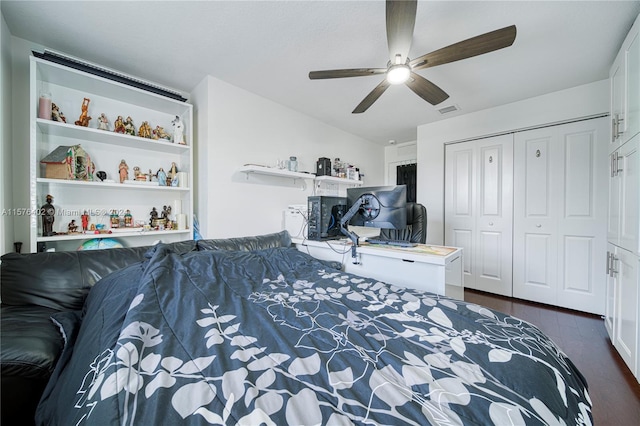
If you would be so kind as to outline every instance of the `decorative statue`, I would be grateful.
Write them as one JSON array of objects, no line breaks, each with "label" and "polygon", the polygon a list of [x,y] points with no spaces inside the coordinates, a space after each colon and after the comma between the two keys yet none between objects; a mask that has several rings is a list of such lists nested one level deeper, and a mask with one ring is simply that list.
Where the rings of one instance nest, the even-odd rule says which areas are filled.
[{"label": "decorative statue", "polygon": [[135,126],[131,117],[129,116],[128,116],[124,124],[124,133],[130,135],[135,136]]},{"label": "decorative statue", "polygon": [[97,120],[98,120],[98,129],[108,131],[109,129],[109,123],[108,119],[105,114],[106,113],[101,113]]},{"label": "decorative statue", "polygon": [[174,120],[172,120],[173,132],[173,141],[174,143],[185,144],[183,132],[184,132],[184,125],[179,116],[176,116]]},{"label": "decorative statue", "polygon": [[166,184],[170,185],[174,178],[177,174],[178,173],[177,166],[175,162],[172,162],[169,172],[168,172],[167,176],[169,179],[168,183]]},{"label": "decorative statue", "polygon": [[120,161],[119,169],[120,183],[122,183],[126,180],[128,180],[128,166],[125,161],[124,159]]},{"label": "decorative statue", "polygon": [[98,171],[96,174],[97,177],[102,181],[104,181],[107,177],[106,172],[104,171]]},{"label": "decorative statue", "polygon": [[53,224],[55,220],[55,207],[51,204],[53,200],[53,195],[46,195],[46,204],[41,207],[42,220],[43,230],[43,236],[51,236],[56,234],[53,231]]},{"label": "decorative statue", "polygon": [[119,115],[115,121],[114,124],[114,132],[124,134],[125,132],[125,125],[122,116]]},{"label": "decorative statue", "polygon": [[140,127],[138,132],[138,136],[144,138],[151,138],[152,131],[148,121],[143,121],[142,125]]},{"label": "decorative statue", "polygon": [[127,209],[124,216],[124,223],[125,227],[133,227],[133,220],[132,215],[129,209]]},{"label": "decorative statue", "polygon": [[83,231],[87,231],[88,230],[89,218],[88,212],[85,210],[81,216],[82,229]]},{"label": "decorative statue", "polygon": [[157,177],[159,185],[160,186],[167,186],[167,176],[163,169],[164,168],[160,168],[157,173]]},{"label": "decorative statue", "polygon": [[68,225],[68,232],[71,233],[76,233],[78,227],[75,222],[75,219],[72,219],[70,223]]},{"label": "decorative statue", "polygon": [[171,136],[167,133],[165,131],[162,126],[156,126],[156,127],[153,131],[153,139],[157,139],[156,140],[160,139],[171,140]]},{"label": "decorative statue", "polygon": [[62,112],[60,111],[58,106],[54,103],[52,103],[52,109],[51,118],[53,121],[62,122],[66,123],[66,118]]},{"label": "decorative statue", "polygon": [[81,114],[78,120],[76,122],[75,120],[75,125],[86,127],[88,127],[89,122],[91,118],[88,114],[88,107],[90,102],[90,98],[84,98],[81,108]]},{"label": "decorative statue", "polygon": [[155,222],[158,218],[158,213],[155,207],[153,207],[151,212],[150,213],[150,225],[153,226],[154,226],[154,220]]},{"label": "decorative statue", "polygon": [[168,219],[172,209],[171,206],[165,206],[167,205],[163,206],[163,211],[161,215],[161,218],[164,219]]}]

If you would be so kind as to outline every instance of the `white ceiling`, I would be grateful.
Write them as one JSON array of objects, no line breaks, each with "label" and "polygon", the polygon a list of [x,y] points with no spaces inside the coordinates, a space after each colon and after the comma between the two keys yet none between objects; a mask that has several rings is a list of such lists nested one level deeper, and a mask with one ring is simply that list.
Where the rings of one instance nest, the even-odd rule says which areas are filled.
[{"label": "white ceiling", "polygon": [[[372,67],[385,67],[388,59],[385,29],[385,1],[119,1],[17,1],[1,0],[0,6],[11,34],[58,51],[189,93],[207,74],[316,118],[321,121],[380,144],[416,140],[416,126],[459,114],[471,112],[607,78],[609,66],[640,9],[640,1],[419,1],[413,43],[410,54],[413,58],[459,41],[513,24],[518,27],[514,45],[479,57],[418,71],[450,94],[450,98],[436,107],[428,104],[403,85],[390,87],[368,111],[357,115],[350,112],[384,77],[376,76],[310,81],[307,74],[313,70]],[[444,116],[436,110],[455,104],[461,111]]]}]

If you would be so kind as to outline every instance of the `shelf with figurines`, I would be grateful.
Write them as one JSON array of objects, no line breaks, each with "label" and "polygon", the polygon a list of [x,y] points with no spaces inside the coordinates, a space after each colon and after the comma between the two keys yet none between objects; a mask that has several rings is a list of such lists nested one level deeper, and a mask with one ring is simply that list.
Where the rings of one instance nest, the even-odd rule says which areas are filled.
[{"label": "shelf with figurines", "polygon": [[150,168],[148,173],[143,173],[138,165],[133,167],[133,176],[130,176],[128,164],[124,159],[120,160],[117,169],[118,181],[111,179],[107,179],[107,174],[104,170],[95,171],[95,164],[86,150],[80,145],[66,146],[59,146],[39,161],[43,166],[44,177],[36,177],[36,182],[40,184],[69,185],[80,185],[107,188],[130,189],[138,189],[142,187],[155,190],[189,191],[188,172],[178,172],[177,162],[172,162],[166,173],[161,166],[155,174]]},{"label": "shelf with figurines", "polygon": [[37,118],[36,122],[40,132],[51,136],[68,138],[81,140],[89,146],[94,143],[105,144],[117,146],[140,148],[169,153],[180,153],[185,152],[191,149],[189,145],[177,143],[173,143],[168,135],[161,126],[156,126],[156,129],[151,130],[153,136],[150,138],[96,128],[86,127],[48,119]]},{"label": "shelf with figurines", "polygon": [[134,221],[130,210],[119,211],[112,209],[108,215],[108,223],[102,223],[107,220],[97,219],[100,223],[96,223],[96,218],[107,218],[102,215],[95,216],[95,211],[83,210],[82,215],[79,210],[76,214],[78,223],[74,217],[68,222],[66,231],[54,231],[54,226],[57,208],[53,204],[53,196],[48,195],[45,204],[40,208],[42,225],[42,234],[35,239],[39,242],[48,242],[70,240],[81,240],[99,238],[153,236],[167,234],[178,234],[191,232],[188,226],[187,215],[182,213],[172,214],[171,206],[164,205],[161,213],[154,206],[151,211],[149,221],[141,220]]}]

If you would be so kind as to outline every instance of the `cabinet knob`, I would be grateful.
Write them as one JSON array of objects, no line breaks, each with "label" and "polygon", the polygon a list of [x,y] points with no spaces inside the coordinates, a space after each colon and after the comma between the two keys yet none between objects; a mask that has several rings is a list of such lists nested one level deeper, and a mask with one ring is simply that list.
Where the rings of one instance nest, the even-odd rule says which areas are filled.
[{"label": "cabinet knob", "polygon": [[536,224],[536,226],[535,224],[536,228],[540,228],[543,226],[540,224]]},{"label": "cabinet knob", "polygon": [[493,222],[489,222],[488,224],[489,226],[493,226],[495,224]]}]

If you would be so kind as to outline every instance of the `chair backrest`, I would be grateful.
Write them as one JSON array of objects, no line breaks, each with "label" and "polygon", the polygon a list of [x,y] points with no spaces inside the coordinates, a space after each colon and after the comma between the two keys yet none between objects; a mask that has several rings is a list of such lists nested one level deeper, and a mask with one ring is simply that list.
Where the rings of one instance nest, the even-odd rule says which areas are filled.
[{"label": "chair backrest", "polygon": [[421,204],[410,202],[407,205],[407,228],[399,230],[387,229],[382,229],[380,235],[383,238],[391,240],[399,240],[422,244],[426,243],[427,227],[427,212],[425,207]]}]

